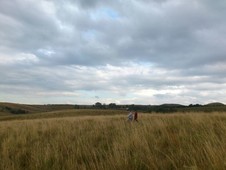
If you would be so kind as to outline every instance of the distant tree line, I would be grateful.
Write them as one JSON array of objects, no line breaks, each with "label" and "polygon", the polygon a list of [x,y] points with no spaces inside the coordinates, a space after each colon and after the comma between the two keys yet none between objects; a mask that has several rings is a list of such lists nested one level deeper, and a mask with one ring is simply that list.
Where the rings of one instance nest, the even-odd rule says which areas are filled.
[{"label": "distant tree line", "polygon": [[104,109],[121,109],[124,107],[114,104],[116,103],[111,103],[107,105],[108,104],[103,103],[105,104],[99,103],[101,102],[96,102],[93,106],[93,108]]},{"label": "distant tree line", "polygon": [[[99,102],[94,103],[96,104],[90,105],[77,105],[79,104],[71,105],[49,105],[46,111],[50,111],[53,109],[57,110],[60,109],[73,109],[71,108],[78,109],[108,109],[119,110],[136,111],[150,113],[161,113],[188,112],[226,112],[226,105],[225,105],[221,103],[211,103],[206,105],[196,104],[191,104],[187,106],[178,104],[172,104],[152,105],[139,105],[133,104],[119,105],[115,103],[111,103],[107,104]],[[14,114],[25,114],[30,113],[29,111],[23,108],[4,106],[0,106],[0,110],[4,112],[8,112]]]},{"label": "distant tree line", "polygon": [[204,105],[198,104],[191,104],[187,106],[178,104],[172,104],[152,105],[138,105],[134,104],[126,105],[117,105],[116,103],[104,104],[106,103],[102,104],[101,102],[96,102],[96,103],[90,106],[91,105],[75,105],[75,109],[121,109],[131,111],[136,111],[134,110],[150,113],[165,113],[184,112],[208,112],[219,111],[221,112],[226,111],[226,105],[220,103],[216,103]]}]

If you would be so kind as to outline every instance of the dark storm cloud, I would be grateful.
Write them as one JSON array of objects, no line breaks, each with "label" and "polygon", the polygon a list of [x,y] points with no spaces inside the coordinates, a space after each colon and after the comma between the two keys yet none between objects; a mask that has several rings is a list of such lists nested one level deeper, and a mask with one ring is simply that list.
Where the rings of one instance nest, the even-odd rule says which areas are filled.
[{"label": "dark storm cloud", "polygon": [[[222,7],[224,3],[216,1],[214,5],[205,1],[134,1],[117,2],[112,3],[108,2],[102,3],[98,1],[45,1],[39,5],[31,5],[35,2],[29,1],[1,1],[1,28],[3,33],[1,37],[1,45],[13,50],[22,51],[36,54],[44,62],[59,64],[97,65],[114,64],[119,64],[128,60],[156,63],[165,67],[191,67],[225,60],[224,53],[225,40],[221,37],[225,32],[225,24],[223,11],[218,12],[218,9]],[[40,49],[50,49],[55,52],[52,58],[36,52]],[[112,17],[107,8],[119,15]],[[9,20],[8,26],[5,26],[5,20]]]}]

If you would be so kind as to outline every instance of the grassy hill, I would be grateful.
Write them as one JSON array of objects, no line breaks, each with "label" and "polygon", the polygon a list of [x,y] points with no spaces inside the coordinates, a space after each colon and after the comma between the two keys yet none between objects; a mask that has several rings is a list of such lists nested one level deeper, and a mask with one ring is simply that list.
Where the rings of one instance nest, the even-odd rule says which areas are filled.
[{"label": "grassy hill", "polygon": [[72,112],[75,110],[85,109],[108,110],[126,110],[126,109],[134,111],[136,110],[140,112],[155,113],[165,113],[186,112],[226,112],[226,105],[219,103],[215,102],[217,103],[210,103],[205,105],[195,104],[191,104],[187,106],[178,104],[173,104],[151,105],[133,105],[135,104],[129,105],[116,105],[115,104],[113,108],[106,105],[102,105],[101,107],[97,107],[92,105],[68,105],[62,104],[40,105],[30,105],[26,104],[6,103],[0,103],[0,116],[28,114],[43,113],[50,112],[54,112],[66,110],[72,110]]},{"label": "grassy hill", "polygon": [[69,109],[73,109],[74,107],[74,105],[66,105],[62,104],[56,105],[32,105],[24,104],[8,103],[4,103],[0,102],[0,115],[20,114],[33,113],[48,112],[62,110]]},{"label": "grassy hill", "polygon": [[222,103],[218,102],[216,102],[212,103],[206,104],[206,106],[226,106]]},{"label": "grassy hill", "polygon": [[123,110],[106,110],[88,109],[67,109],[65,110],[59,110],[47,112],[34,113],[28,114],[16,114],[18,115],[12,114],[7,114],[3,116],[0,116],[0,123],[1,121],[14,120],[20,120],[37,119],[56,118],[72,117],[76,117],[95,116],[104,116],[123,115],[127,115],[127,111]]},{"label": "grassy hill", "polygon": [[120,113],[116,110],[73,110],[66,110],[43,113],[28,114],[11,116],[17,118],[12,120],[8,119],[0,122],[0,169],[11,169],[22,170],[27,169],[40,170],[38,169],[46,170],[51,169],[58,170],[65,169],[69,170],[80,169],[95,169],[102,170],[129,169],[133,170],[138,169],[146,170],[153,169],[226,169],[225,159],[226,147],[226,113],[216,114],[197,114],[193,113],[187,114],[139,114],[139,122],[126,122],[126,112]]},{"label": "grassy hill", "polygon": [[[127,117],[128,111],[121,109],[75,109],[73,105],[30,105],[6,103],[0,103],[0,109],[3,113],[0,117],[0,169],[15,169],[19,170],[26,169],[54,169],[58,170],[63,169],[110,169],[148,169],[226,169],[225,159],[226,147],[226,112],[202,113],[204,109],[215,110],[220,108],[225,109],[224,105],[211,104],[206,106],[197,105],[185,106],[174,104],[166,104],[157,106],[153,109],[162,109],[162,111],[175,111],[178,113],[166,114],[151,114],[139,112],[138,118],[139,122],[128,122]],[[11,113],[15,111],[21,111],[21,114]],[[198,115],[196,111],[201,111]],[[23,110],[27,112],[22,114]]]}]

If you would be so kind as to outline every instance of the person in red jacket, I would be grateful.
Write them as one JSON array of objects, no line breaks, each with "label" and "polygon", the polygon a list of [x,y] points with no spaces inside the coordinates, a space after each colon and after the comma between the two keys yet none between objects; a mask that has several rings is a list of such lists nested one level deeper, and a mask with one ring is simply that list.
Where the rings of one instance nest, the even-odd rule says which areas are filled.
[{"label": "person in red jacket", "polygon": [[137,121],[138,123],[138,115],[137,111],[135,111],[134,116],[134,121]]}]

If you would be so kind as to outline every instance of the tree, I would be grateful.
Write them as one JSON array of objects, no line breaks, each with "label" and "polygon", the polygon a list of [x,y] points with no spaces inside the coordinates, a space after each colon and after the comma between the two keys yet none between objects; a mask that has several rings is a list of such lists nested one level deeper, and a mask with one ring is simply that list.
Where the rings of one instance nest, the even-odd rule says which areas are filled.
[{"label": "tree", "polygon": [[96,102],[95,105],[96,108],[101,108],[102,106],[103,105],[99,102]]},{"label": "tree", "polygon": [[115,103],[111,103],[108,105],[110,106],[108,107],[113,109],[117,107]]},{"label": "tree", "polygon": [[78,105],[74,105],[74,109],[79,109],[81,107]]}]

